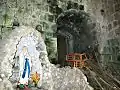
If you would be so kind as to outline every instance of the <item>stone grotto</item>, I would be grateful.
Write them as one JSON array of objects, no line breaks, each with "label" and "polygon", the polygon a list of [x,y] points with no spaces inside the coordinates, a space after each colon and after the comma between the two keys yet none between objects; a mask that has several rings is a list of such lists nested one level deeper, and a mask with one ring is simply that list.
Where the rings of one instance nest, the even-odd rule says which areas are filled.
[{"label": "stone grotto", "polygon": [[0,90],[120,90],[120,17],[119,19],[120,11],[120,0],[0,0]]}]

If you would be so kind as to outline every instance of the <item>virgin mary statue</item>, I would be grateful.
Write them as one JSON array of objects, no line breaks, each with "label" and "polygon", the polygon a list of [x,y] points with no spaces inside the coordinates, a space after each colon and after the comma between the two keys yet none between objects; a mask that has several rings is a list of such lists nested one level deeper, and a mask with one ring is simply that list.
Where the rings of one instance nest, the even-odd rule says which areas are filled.
[{"label": "virgin mary statue", "polygon": [[22,50],[19,55],[19,84],[28,85],[28,81],[30,77],[31,67],[31,60],[30,56],[28,52],[28,50],[26,46],[25,45],[22,49]]}]

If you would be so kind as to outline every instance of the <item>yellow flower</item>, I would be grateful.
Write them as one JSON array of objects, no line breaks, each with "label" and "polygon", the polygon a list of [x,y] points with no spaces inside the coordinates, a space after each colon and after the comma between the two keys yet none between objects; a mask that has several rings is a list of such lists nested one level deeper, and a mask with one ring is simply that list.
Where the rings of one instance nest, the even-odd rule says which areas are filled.
[{"label": "yellow flower", "polygon": [[38,73],[36,71],[34,74],[33,73],[31,78],[34,84],[38,84],[38,83],[40,79],[40,77]]}]

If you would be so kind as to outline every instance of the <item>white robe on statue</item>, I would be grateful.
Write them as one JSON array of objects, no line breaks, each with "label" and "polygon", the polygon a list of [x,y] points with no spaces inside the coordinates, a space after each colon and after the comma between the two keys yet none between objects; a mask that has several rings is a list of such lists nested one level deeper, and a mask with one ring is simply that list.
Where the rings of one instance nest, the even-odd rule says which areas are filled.
[{"label": "white robe on statue", "polygon": [[28,77],[28,67],[27,67],[24,79],[22,76],[25,68],[25,58],[28,58],[29,60],[30,70],[31,72],[31,59],[29,55],[27,53],[26,55],[21,52],[19,56],[19,66],[20,64],[19,68],[20,66],[19,73],[19,79],[20,77],[19,83],[22,84],[28,84],[28,82],[30,75]]}]

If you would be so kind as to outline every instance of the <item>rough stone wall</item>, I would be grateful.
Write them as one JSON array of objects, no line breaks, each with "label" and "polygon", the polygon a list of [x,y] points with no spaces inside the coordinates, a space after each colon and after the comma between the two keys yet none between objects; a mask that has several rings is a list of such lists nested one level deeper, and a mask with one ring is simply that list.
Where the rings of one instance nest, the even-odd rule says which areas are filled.
[{"label": "rough stone wall", "polygon": [[100,26],[98,30],[99,30],[98,36],[99,50],[101,58],[101,60],[100,58],[102,65],[106,68],[104,69],[111,70],[113,71],[112,75],[119,75],[119,69],[120,71],[119,62],[120,64],[119,60],[120,54],[119,52],[120,48],[120,42],[119,38],[120,34],[120,17],[119,19],[120,11],[120,1],[118,0],[88,0],[90,1],[86,2],[87,4],[86,11],[90,13],[95,18],[99,25]]},{"label": "rough stone wall", "polygon": [[107,29],[109,33],[108,34],[108,39],[107,39],[105,47],[104,47],[106,52],[104,52],[108,54],[109,55],[104,55],[104,60],[105,58],[107,62],[105,63],[109,64],[106,66],[110,67],[108,69],[112,70],[113,73],[111,74],[115,75],[119,80],[119,74],[120,66],[119,68],[120,59],[119,61],[120,53],[120,45],[119,47],[120,43],[120,38],[119,40],[120,34],[120,19],[119,17],[120,13],[120,9],[119,11],[120,7],[120,1],[118,0],[110,0],[107,2],[102,1],[103,4],[104,2],[103,7],[104,10],[105,8],[105,13],[104,18],[108,19],[107,20]]}]

